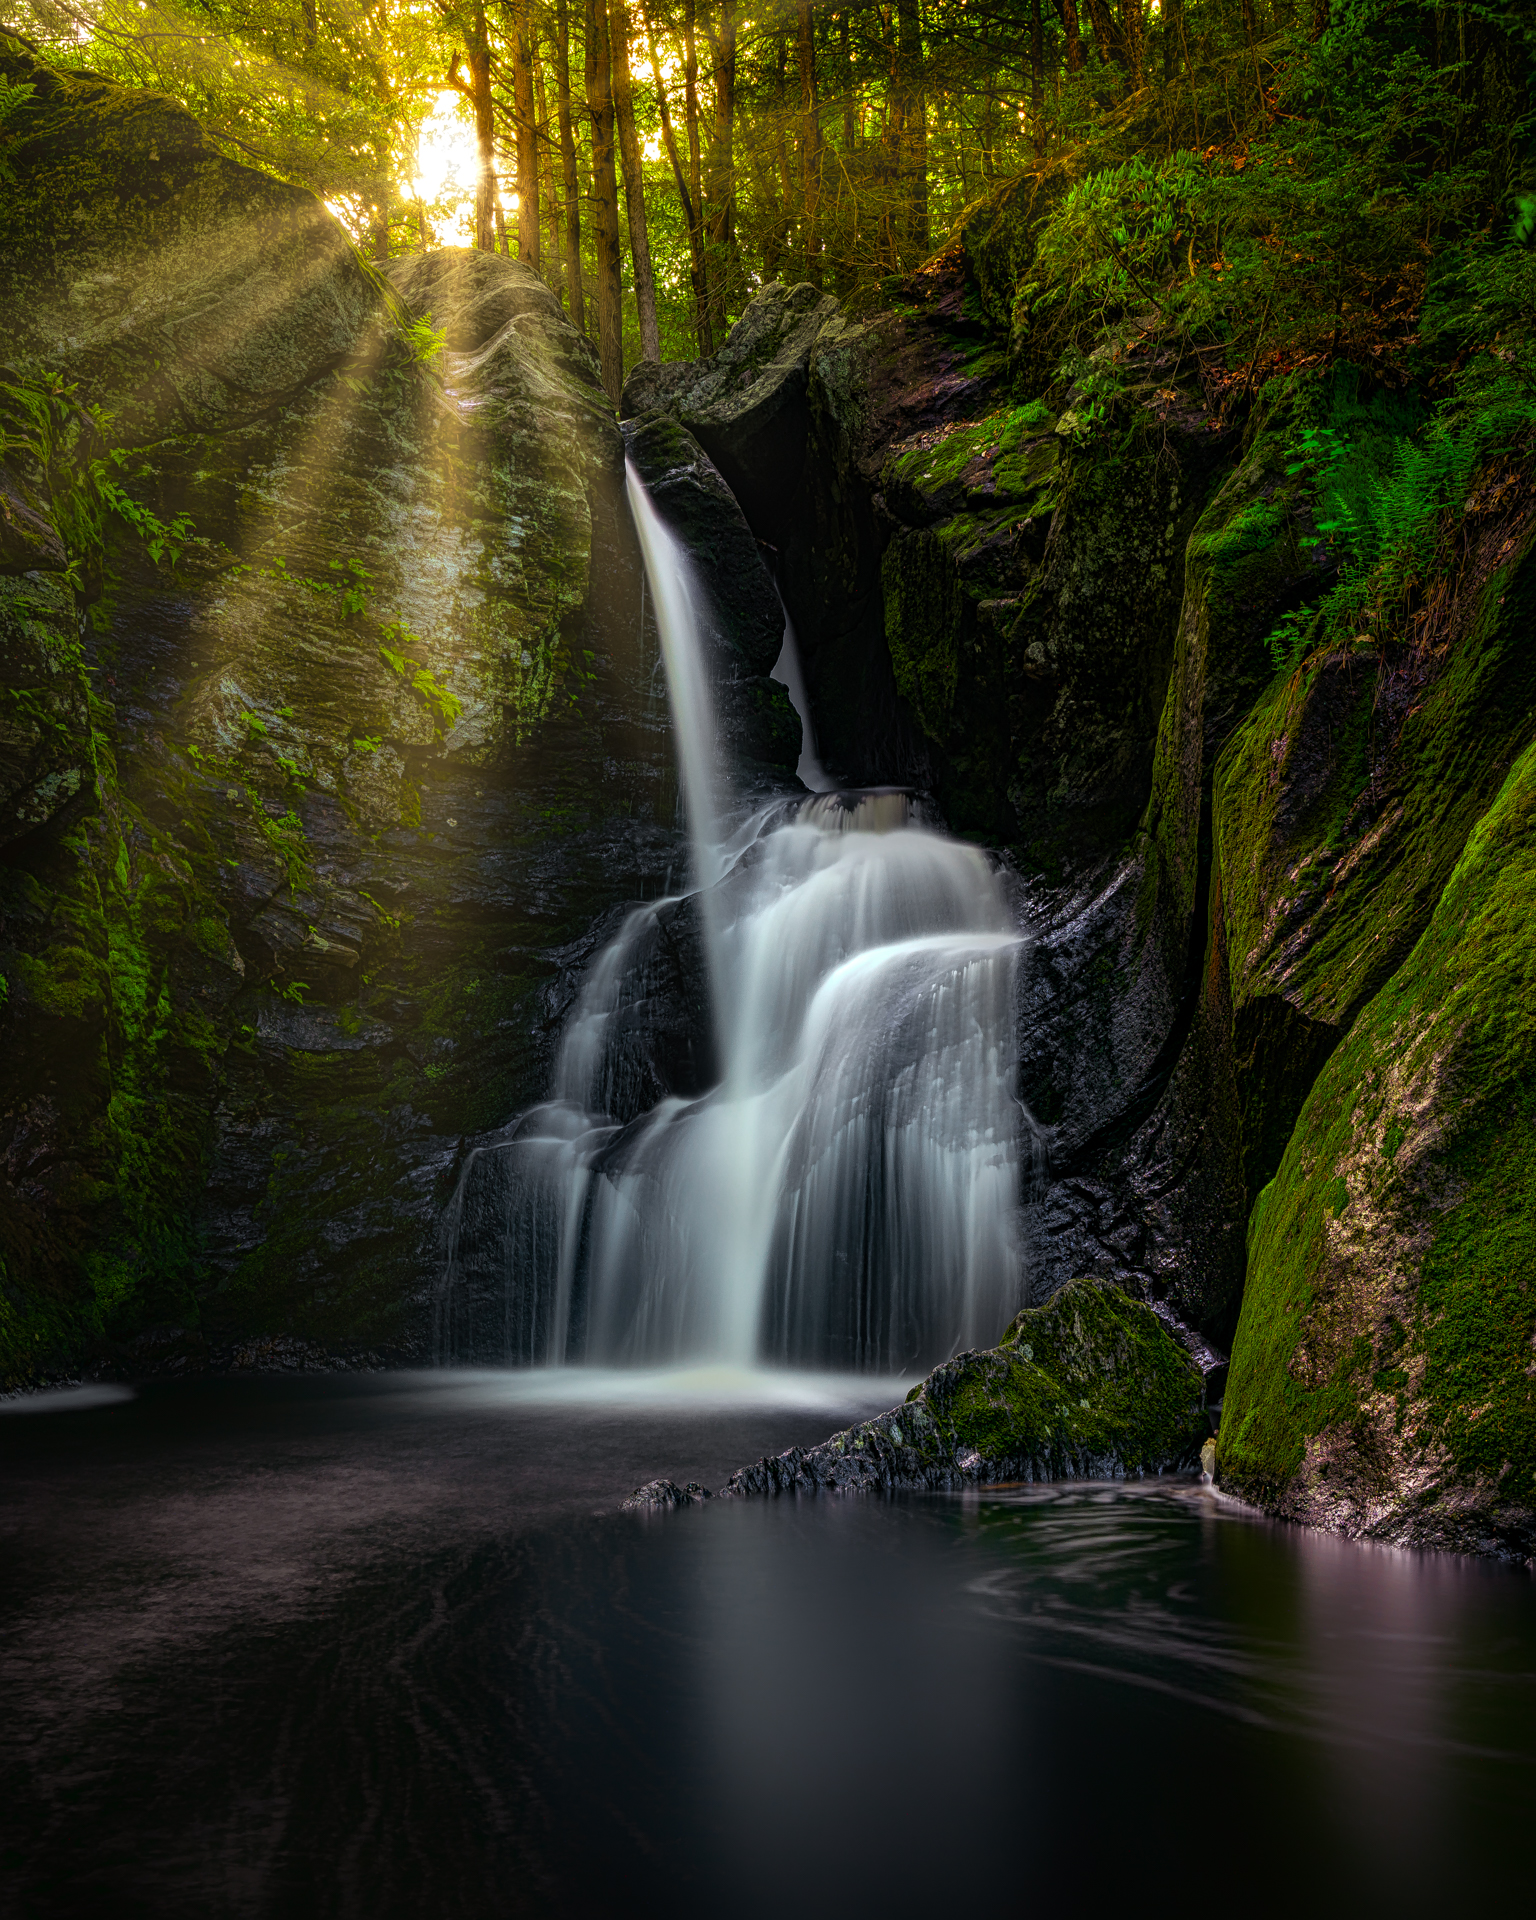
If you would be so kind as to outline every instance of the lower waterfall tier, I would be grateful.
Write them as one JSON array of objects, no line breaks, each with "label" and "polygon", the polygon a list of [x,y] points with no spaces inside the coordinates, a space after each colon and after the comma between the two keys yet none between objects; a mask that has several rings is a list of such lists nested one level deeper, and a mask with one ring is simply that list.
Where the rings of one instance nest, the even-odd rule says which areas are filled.
[{"label": "lower waterfall tier", "polygon": [[[644,1364],[703,1358],[899,1371],[925,1366],[967,1346],[990,1345],[1022,1298],[1016,1227],[1021,1146],[1031,1130],[1012,1088],[1014,971],[1018,945],[995,874],[983,854],[918,826],[869,831],[905,816],[891,795],[873,807],[769,807],[735,835],[728,871],[709,898],[639,907],[597,963],[564,1039],[552,1102],[522,1117],[505,1140],[473,1154],[458,1195],[454,1255],[439,1328],[444,1357]],[[710,1026],[688,1057],[714,1056],[714,1085],[667,1092],[641,1112],[632,1105],[635,1089],[666,1087],[666,1072],[642,1060],[648,1018],[655,1018],[656,944],[676,940],[680,906],[713,921],[717,976]]]}]

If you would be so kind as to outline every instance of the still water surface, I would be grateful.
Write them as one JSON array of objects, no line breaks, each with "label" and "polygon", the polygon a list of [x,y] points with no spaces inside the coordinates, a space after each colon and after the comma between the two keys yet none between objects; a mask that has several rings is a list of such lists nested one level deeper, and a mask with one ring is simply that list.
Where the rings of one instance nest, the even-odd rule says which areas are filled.
[{"label": "still water surface", "polygon": [[658,1473],[718,1485],[733,1466],[891,1403],[890,1383],[710,1375],[587,1380],[461,1373],[177,1384],[0,1419],[0,1621],[4,1662],[0,1909],[21,1914],[134,1916],[875,1915],[1203,1910],[1421,1913],[1509,1897],[1527,1905],[1536,1778],[1536,1593],[1529,1575],[1455,1559],[1357,1547],[1273,1526],[1187,1482],[1023,1488],[965,1496],[727,1502],[646,1520],[612,1511],[631,1486]]}]

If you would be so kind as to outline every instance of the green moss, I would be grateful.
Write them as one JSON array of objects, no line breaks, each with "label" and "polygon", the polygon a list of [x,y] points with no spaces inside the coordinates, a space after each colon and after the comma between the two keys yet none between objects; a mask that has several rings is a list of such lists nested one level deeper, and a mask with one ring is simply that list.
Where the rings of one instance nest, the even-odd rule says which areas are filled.
[{"label": "green moss", "polygon": [[[1459,1474],[1497,1480],[1502,1498],[1529,1502],[1536,1493],[1536,1374],[1531,1366],[1536,1329],[1536,1099],[1519,1100],[1495,1130],[1466,1143],[1451,1159],[1467,1172],[1469,1195],[1445,1217],[1424,1264],[1419,1303],[1428,1430],[1446,1446]],[[1394,1389],[1406,1381],[1398,1369]]]},{"label": "green moss", "polygon": [[[1292,1497],[1309,1438],[1370,1425],[1372,1391],[1400,1398],[1392,1426],[1411,1455],[1428,1458],[1446,1489],[1481,1478],[1493,1503],[1530,1500],[1536,1463],[1536,1409],[1529,1367],[1536,1308],[1536,1160],[1530,1127],[1536,1103],[1536,954],[1536,748],[1527,748],[1471,835],[1420,940],[1400,970],[1363,1009],[1306,1100],[1280,1168],[1253,1211],[1248,1276],[1220,1439],[1221,1471],[1231,1485],[1271,1503]],[[1392,1361],[1393,1383],[1375,1385],[1371,1355],[1378,1369]]]},{"label": "green moss", "polygon": [[1169,1457],[1170,1434],[1195,1436],[1202,1383],[1197,1368],[1149,1308],[1106,1282],[1071,1281],[1044,1306],[1017,1315],[988,1365],[967,1369],[944,1405],[958,1442],[992,1458],[1034,1451],[1117,1457],[1128,1471],[1149,1470]]},{"label": "green moss", "polygon": [[[1236,734],[1218,772],[1217,826],[1228,882],[1235,1007],[1282,982],[1286,997],[1304,1015],[1342,1027],[1400,963],[1423,930],[1473,824],[1495,795],[1536,703],[1536,661],[1527,640],[1536,616],[1536,543],[1527,531],[1514,556],[1475,586],[1475,608],[1394,744],[1370,742],[1379,671],[1376,653],[1315,655],[1277,683]],[[1291,939],[1300,920],[1309,928],[1303,948]]]},{"label": "green moss", "polygon": [[1045,512],[1047,491],[1062,457],[1060,443],[1053,432],[1054,418],[1039,400],[1025,405],[1001,408],[974,422],[959,423],[924,436],[887,460],[881,485],[896,496],[956,508],[966,499],[984,504],[1007,503]]}]

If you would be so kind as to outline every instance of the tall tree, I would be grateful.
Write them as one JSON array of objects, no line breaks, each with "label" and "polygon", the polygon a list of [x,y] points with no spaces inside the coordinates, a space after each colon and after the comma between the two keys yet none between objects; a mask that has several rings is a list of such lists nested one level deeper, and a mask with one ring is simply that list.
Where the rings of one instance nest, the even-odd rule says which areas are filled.
[{"label": "tall tree", "polygon": [[1037,155],[1043,154],[1045,146],[1043,110],[1044,98],[1044,38],[1041,0],[1031,0],[1030,65],[1030,95],[1033,145]]},{"label": "tall tree", "polygon": [[822,279],[821,243],[817,222],[821,171],[820,132],[816,79],[814,31],[812,0],[797,0],[797,40],[800,92],[800,136],[802,227],[805,277],[819,287]]},{"label": "tall tree", "polygon": [[897,0],[898,42],[897,52],[900,93],[900,173],[906,202],[905,215],[906,236],[911,264],[925,259],[929,251],[929,212],[926,129],[927,103],[923,77],[923,53],[919,0]]},{"label": "tall tree", "polygon": [[618,213],[610,39],[606,0],[585,0],[585,84],[591,125],[592,209],[595,241],[598,350],[603,384],[615,408],[619,403],[623,380],[622,318],[622,257]]},{"label": "tall tree", "polygon": [[568,0],[556,0],[556,79],[558,128],[560,145],[564,209],[565,270],[569,314],[576,327],[585,334],[586,324],[581,250],[580,191],[571,102]]},{"label": "tall tree", "polygon": [[693,296],[696,345],[699,355],[707,358],[713,351],[708,304],[708,289],[704,244],[703,211],[697,187],[696,138],[692,188],[680,154],[661,68],[653,22],[647,12],[645,20],[649,56],[662,135],[673,173],[684,215],[689,247],[690,281]]},{"label": "tall tree", "polygon": [[710,263],[710,294],[712,330],[722,338],[728,327],[727,313],[728,291],[735,246],[735,177],[734,136],[738,21],[735,0],[720,0],[719,29],[710,33],[713,66],[714,121],[709,150],[708,230],[713,257]]},{"label": "tall tree", "polygon": [[[469,101],[474,121],[476,146],[476,182],[473,244],[477,250],[492,251],[496,190],[494,150],[494,105],[491,76],[491,50],[483,0],[475,0],[469,16],[466,53],[455,48],[447,71],[447,82]],[[468,63],[468,81],[461,72],[461,63]]]},{"label": "tall tree", "polygon": [[1083,52],[1077,0],[1056,0],[1063,25],[1065,66],[1068,74],[1075,74],[1081,71],[1083,64]]},{"label": "tall tree", "polygon": [[629,54],[629,24],[626,0],[610,0],[608,15],[611,47],[613,96],[634,278],[634,286],[643,358],[659,362],[661,355],[654,276],[646,220],[641,155],[634,114],[633,86]]},{"label": "tall tree", "polygon": [[531,0],[511,0],[511,47],[513,63],[516,170],[518,201],[518,249],[520,258],[536,272],[540,267],[540,197],[537,128],[533,81],[534,35]]},{"label": "tall tree", "polygon": [[561,237],[561,197],[556,177],[555,144],[550,137],[550,122],[545,67],[541,56],[539,31],[535,25],[530,47],[533,72],[536,121],[535,163],[538,169],[541,208],[547,210],[548,246],[541,253],[544,275],[559,295],[562,282],[564,261]]}]

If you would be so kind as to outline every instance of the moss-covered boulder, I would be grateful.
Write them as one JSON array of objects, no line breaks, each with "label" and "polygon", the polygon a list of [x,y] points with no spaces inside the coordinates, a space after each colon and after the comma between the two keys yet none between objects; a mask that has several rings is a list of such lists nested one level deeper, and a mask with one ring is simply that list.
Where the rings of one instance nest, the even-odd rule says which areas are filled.
[{"label": "moss-covered boulder", "polygon": [[1527,747],[1474,829],[1413,951],[1358,1015],[1309,1093],[1278,1171],[1253,1210],[1248,1278],[1217,1446],[1220,1483],[1286,1517],[1377,1540],[1530,1558],[1536,1545],[1536,965],[1536,747]]},{"label": "moss-covered boulder", "polygon": [[0,1154],[0,1377],[23,1382],[80,1362],[244,1352],[272,1338],[396,1354],[428,1338],[441,1209],[469,1143],[541,1094],[562,1016],[600,928],[622,900],[660,893],[678,852],[667,721],[623,496],[623,444],[588,350],[540,280],[517,262],[456,252],[400,263],[387,285],[314,198],[225,160],[173,103],[48,70],[4,37],[0,72],[34,90],[17,112],[0,261],[0,322],[52,424],[16,456],[22,501],[70,546],[68,573],[35,567],[0,577]]},{"label": "moss-covered boulder", "polygon": [[795,1448],[738,1470],[721,1490],[724,1497],[794,1491],[941,1488],[1005,1480],[1124,1477],[1191,1467],[1209,1430],[1201,1370],[1151,1309],[1108,1282],[1077,1279],[1060,1288],[1046,1305],[1018,1313],[996,1350],[960,1355],[935,1369],[903,1405],[808,1449]]},{"label": "moss-covered boulder", "polygon": [[[1209,800],[1214,762],[1237,722],[1274,675],[1266,638],[1278,618],[1319,591],[1331,569],[1317,551],[1304,490],[1287,468],[1294,429],[1290,399],[1284,395],[1257,412],[1240,448],[1213,450],[1213,458],[1233,460],[1195,519],[1182,551],[1183,589],[1143,813],[1111,884],[1049,940],[1054,992],[1046,1017],[1023,1035],[1025,1095],[1056,1124],[1048,1231],[1038,1248],[1042,1271],[1060,1274],[1092,1265],[1161,1300],[1224,1346],[1232,1336],[1242,1284],[1247,1203],[1231,1031],[1223,877],[1212,859]],[[1185,444],[1200,431],[1198,416],[1184,422]]]}]

